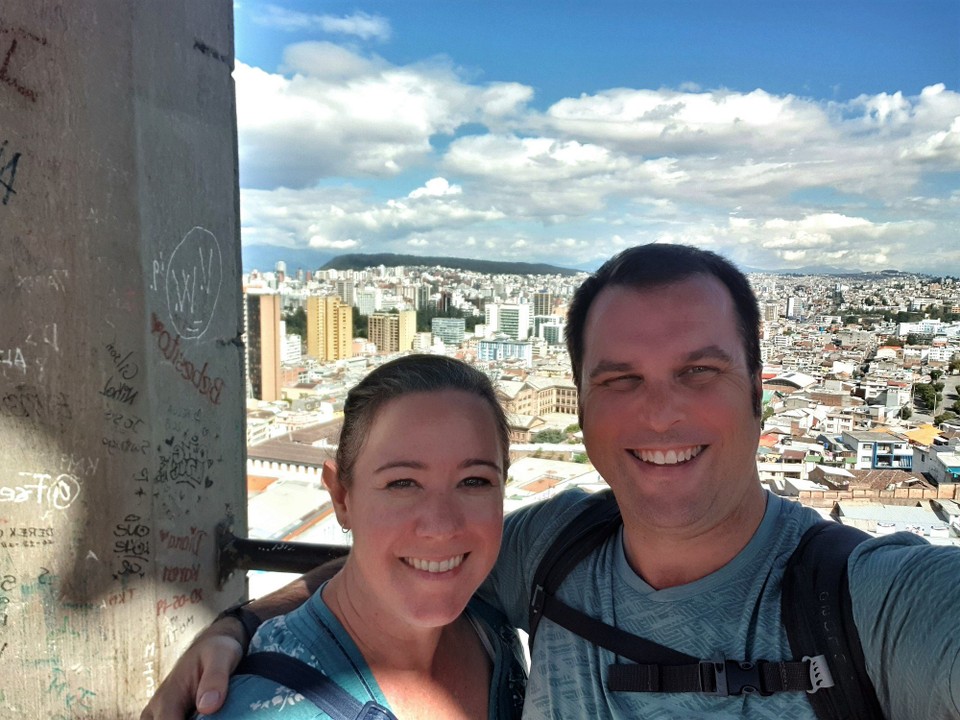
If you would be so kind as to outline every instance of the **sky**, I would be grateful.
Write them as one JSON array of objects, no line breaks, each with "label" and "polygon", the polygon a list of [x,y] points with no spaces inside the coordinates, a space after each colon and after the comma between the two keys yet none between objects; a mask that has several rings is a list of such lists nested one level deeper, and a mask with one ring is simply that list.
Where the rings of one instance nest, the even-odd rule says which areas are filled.
[{"label": "sky", "polygon": [[680,242],[712,250],[753,271],[827,267],[867,271],[889,269],[960,276],[960,0],[315,0],[235,1],[235,66],[243,244],[312,248],[331,254],[384,252],[545,263],[590,270],[624,247],[652,242]]}]

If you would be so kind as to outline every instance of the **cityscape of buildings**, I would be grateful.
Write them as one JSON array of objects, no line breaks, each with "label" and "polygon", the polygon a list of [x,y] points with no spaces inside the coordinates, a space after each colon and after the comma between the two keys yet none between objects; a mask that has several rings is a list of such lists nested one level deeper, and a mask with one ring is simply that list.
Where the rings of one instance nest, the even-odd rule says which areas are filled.
[{"label": "cityscape of buildings", "polygon": [[[512,466],[507,491],[507,508],[545,497],[572,484],[596,488],[604,485],[587,460],[577,425],[577,396],[564,343],[566,305],[584,276],[542,275],[491,275],[444,267],[374,267],[361,270],[288,271],[282,262],[272,270],[244,276],[246,338],[248,477],[251,534],[257,537],[325,543],[343,543],[320,479],[320,468],[335,444],[346,391],[375,365],[405,352],[445,353],[476,365],[493,379],[510,421]],[[956,279],[889,273],[874,275],[829,276],[749,275],[762,313],[763,407],[764,425],[757,456],[760,478],[770,489],[875,533],[905,528],[945,542],[960,542],[960,402],[954,395],[960,374],[960,282]],[[289,330],[296,315],[305,316],[301,335]]]}]

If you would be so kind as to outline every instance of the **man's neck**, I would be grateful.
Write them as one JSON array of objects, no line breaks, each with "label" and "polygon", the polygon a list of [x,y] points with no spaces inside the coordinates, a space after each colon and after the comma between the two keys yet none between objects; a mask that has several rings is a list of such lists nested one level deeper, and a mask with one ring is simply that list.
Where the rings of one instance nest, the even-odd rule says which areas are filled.
[{"label": "man's neck", "polygon": [[766,507],[766,493],[757,485],[757,493],[751,493],[733,514],[709,525],[666,530],[662,528],[650,528],[635,522],[624,514],[624,543],[627,560],[631,567],[647,584],[658,590],[687,584],[707,576],[729,563],[750,541],[761,523]]}]

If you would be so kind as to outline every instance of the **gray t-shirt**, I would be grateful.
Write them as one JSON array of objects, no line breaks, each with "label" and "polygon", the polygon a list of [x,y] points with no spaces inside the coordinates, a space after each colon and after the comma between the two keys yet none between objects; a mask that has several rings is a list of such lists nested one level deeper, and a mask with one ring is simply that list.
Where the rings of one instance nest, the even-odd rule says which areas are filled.
[{"label": "gray t-shirt", "polygon": [[[613,536],[574,569],[560,588],[558,598],[596,618],[676,650],[702,659],[761,660],[793,660],[780,616],[780,582],[785,565],[803,532],[821,518],[813,510],[769,494],[764,519],[748,545],[723,568],[691,584],[655,591],[626,562],[621,532]],[[902,533],[867,541],[852,554],[849,573],[854,612],[871,675],[888,718],[935,720],[960,716],[960,549],[931,546],[916,535]],[[720,697],[695,693],[610,693],[605,684],[609,664],[626,661],[545,620],[537,628],[523,718],[733,718],[792,720],[816,719],[804,692]],[[482,589],[482,596],[503,610],[511,622],[526,630],[530,582],[543,554],[564,527],[594,498],[578,491],[567,491],[545,502],[508,515],[501,554],[494,572]]]}]

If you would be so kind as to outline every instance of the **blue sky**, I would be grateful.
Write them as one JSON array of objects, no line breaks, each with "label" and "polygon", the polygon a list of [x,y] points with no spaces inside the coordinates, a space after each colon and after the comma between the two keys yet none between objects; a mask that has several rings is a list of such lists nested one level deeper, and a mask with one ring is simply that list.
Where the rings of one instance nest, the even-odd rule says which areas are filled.
[{"label": "blue sky", "polygon": [[236,65],[243,243],[312,247],[328,252],[386,252],[537,261],[590,269],[626,245],[658,241],[685,242],[712,249],[747,267],[772,270],[821,265],[869,270],[892,268],[960,275],[960,4],[959,0],[868,1],[770,0],[566,1],[379,0],[375,2],[247,2],[235,3]]}]

